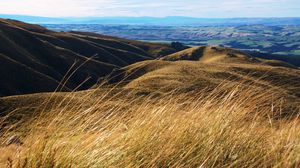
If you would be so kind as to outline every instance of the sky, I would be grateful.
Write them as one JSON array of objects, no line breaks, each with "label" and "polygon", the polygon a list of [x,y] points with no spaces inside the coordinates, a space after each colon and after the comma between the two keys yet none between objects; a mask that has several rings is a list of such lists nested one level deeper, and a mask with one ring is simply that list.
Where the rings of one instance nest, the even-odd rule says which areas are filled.
[{"label": "sky", "polygon": [[83,17],[92,16],[96,17],[117,16],[137,16],[135,17],[144,16],[158,17],[173,16],[185,16],[203,18],[222,18],[245,17],[300,17],[300,0],[0,0],[0,14],[12,14],[38,16],[53,17]]}]

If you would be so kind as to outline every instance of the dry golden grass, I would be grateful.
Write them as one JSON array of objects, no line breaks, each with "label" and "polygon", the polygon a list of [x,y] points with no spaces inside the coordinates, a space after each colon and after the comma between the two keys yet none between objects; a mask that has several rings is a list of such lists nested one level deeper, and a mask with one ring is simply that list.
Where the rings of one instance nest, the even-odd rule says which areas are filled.
[{"label": "dry golden grass", "polygon": [[[299,94],[300,86],[299,69],[288,64],[278,61],[269,61],[253,58],[239,51],[217,47],[194,47],[156,60],[139,62],[118,70],[115,79],[108,80],[107,85],[91,90],[67,93],[48,93],[0,98],[0,167],[26,168],[55,167],[197,167],[300,167],[300,121],[298,116],[300,107]],[[150,45],[143,43],[99,36],[97,38],[87,37],[83,34],[73,32],[73,34],[47,34],[68,41],[75,47],[81,45],[83,41],[108,45],[114,47],[119,46],[118,50],[105,48],[117,55],[115,59],[120,63],[125,59],[124,65],[137,61],[128,52],[135,52],[141,60],[148,59],[148,53],[156,55],[164,55],[174,50],[165,45]],[[71,68],[63,79],[57,91],[62,89],[77,71]],[[88,48],[81,50],[84,54],[94,51],[102,53],[108,58],[103,49],[88,44]],[[28,27],[20,23],[12,23],[17,24],[25,29],[32,28],[39,30],[31,33],[44,39],[46,37],[36,32],[47,31],[39,27]],[[125,52],[121,51],[123,47],[131,49]],[[123,57],[119,60],[120,52]],[[109,62],[114,60],[109,57]],[[146,47],[145,51],[141,49]]]},{"label": "dry golden grass", "polygon": [[[174,91],[161,96],[155,94],[137,95],[135,91],[121,92],[107,91],[100,94],[96,91],[81,93],[79,102],[77,93],[66,93],[64,100],[54,101],[55,97],[49,98],[43,105],[35,110],[36,117],[13,124],[6,125],[2,130],[2,140],[3,144],[0,150],[1,167],[28,167],[32,168],[45,167],[296,167],[300,166],[300,124],[296,114],[292,117],[280,116],[282,111],[286,110],[286,103],[283,97],[272,90],[265,90],[244,85],[231,86],[229,90],[221,89],[230,87],[225,83],[209,91],[205,89],[193,94],[179,94]],[[5,146],[5,140],[12,135],[20,135],[23,145],[13,145]],[[50,107],[46,105],[54,100]],[[298,113],[298,111],[290,111],[290,113]]]}]

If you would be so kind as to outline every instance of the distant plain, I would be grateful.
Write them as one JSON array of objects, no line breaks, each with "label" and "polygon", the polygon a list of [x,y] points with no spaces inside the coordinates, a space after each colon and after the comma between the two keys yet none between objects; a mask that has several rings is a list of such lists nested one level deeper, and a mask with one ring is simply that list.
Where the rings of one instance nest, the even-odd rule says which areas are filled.
[{"label": "distant plain", "polygon": [[44,26],[50,29],[60,31],[80,31],[93,32],[107,35],[120,37],[129,39],[163,43],[169,43],[175,41],[177,41],[189,46],[210,45],[215,45],[234,48],[242,50],[279,55],[300,56],[300,25],[264,25],[260,24],[244,25],[234,25],[212,26],[179,26],[173,25],[169,26],[163,25],[159,26],[147,25],[123,25],[112,24],[114,25],[106,24],[45,24]]}]

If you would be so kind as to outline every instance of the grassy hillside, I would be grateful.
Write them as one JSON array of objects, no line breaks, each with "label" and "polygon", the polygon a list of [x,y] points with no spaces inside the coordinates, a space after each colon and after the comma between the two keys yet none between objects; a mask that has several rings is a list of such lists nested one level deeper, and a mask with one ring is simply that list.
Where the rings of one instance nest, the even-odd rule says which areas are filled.
[{"label": "grassy hillside", "polygon": [[[57,92],[39,93],[4,97],[0,98],[0,167],[28,168],[39,167],[161,167],[299,167],[300,95],[300,69],[285,62],[258,58],[234,49],[208,46],[195,47],[176,52],[166,45],[152,44],[81,32],[60,33],[50,31],[38,26],[34,28],[13,22],[3,24],[6,35],[0,36],[7,40],[8,48],[2,42],[0,58],[0,75],[3,76],[0,86],[2,95],[16,93],[48,91],[54,89],[58,83],[63,84]],[[85,75],[97,78],[109,74],[106,79],[92,88],[82,91],[74,92],[71,83],[75,87]],[[62,82],[56,77],[63,76],[67,66],[72,66]],[[81,66],[80,70],[71,61],[76,59]],[[94,52],[98,52],[98,57],[90,57]],[[18,33],[8,35],[11,29]],[[47,51],[44,58],[43,51]]]},{"label": "grassy hillside", "polygon": [[[2,128],[0,166],[19,167],[119,167],[195,167],[203,166],[208,167],[298,167],[299,149],[299,122],[297,116],[299,109],[295,108],[289,108],[289,103],[284,96],[271,89],[251,87],[241,84],[233,86],[229,83],[224,83],[213,89],[206,89],[198,90],[190,94],[172,92],[166,93],[148,93],[132,90],[108,89],[100,88],[83,92],[71,93],[41,94],[5,98],[1,100],[2,107],[8,105],[15,108],[10,109],[10,115],[1,118],[1,124]],[[16,135],[20,139],[10,144],[9,140]],[[289,114],[281,115],[288,108]],[[18,122],[14,122],[17,118]]]},{"label": "grassy hillside", "polygon": [[123,68],[113,74],[114,77],[110,80],[110,83],[115,83],[122,82],[123,87],[128,88],[145,90],[151,92],[157,90],[157,89],[169,91],[176,89],[184,92],[195,91],[205,88],[213,88],[224,82],[229,82],[233,85],[239,84],[242,80],[246,84],[252,87],[273,88],[278,90],[282,93],[287,93],[293,96],[300,96],[299,92],[300,72],[298,68],[284,62],[259,59],[243,53],[239,51],[231,49],[211,47],[195,47],[161,58],[161,60],[155,60],[139,62]]},{"label": "grassy hillside", "polygon": [[276,61],[272,62],[260,59],[255,59],[235,50],[209,47],[199,47],[164,57],[159,60],[152,60],[136,63],[115,71],[116,77],[96,88],[79,92],[71,92],[49,93],[7,97],[0,99],[1,125],[0,166],[17,167],[125,167],[274,167],[299,167],[299,138],[300,124],[298,119],[300,108],[300,89],[299,85],[300,77],[298,69],[285,63]]},{"label": "grassy hillside", "polygon": [[[58,86],[57,81],[62,81],[65,76],[72,66],[72,70],[77,69],[75,74],[69,79],[64,90],[71,90],[80,85],[79,89],[87,89],[96,83],[99,78],[109,74],[115,69],[140,61],[152,59],[156,57],[165,55],[176,52],[170,45],[154,44],[132,41],[93,34],[74,32],[54,32],[46,29],[38,25],[27,24],[19,21],[0,19],[0,45],[1,61],[2,75],[0,81],[0,88],[6,91],[1,91],[0,95],[10,95],[51,91]],[[15,70],[9,70],[8,66]],[[25,71],[20,71],[25,68]],[[18,68],[20,66],[23,68]]]}]

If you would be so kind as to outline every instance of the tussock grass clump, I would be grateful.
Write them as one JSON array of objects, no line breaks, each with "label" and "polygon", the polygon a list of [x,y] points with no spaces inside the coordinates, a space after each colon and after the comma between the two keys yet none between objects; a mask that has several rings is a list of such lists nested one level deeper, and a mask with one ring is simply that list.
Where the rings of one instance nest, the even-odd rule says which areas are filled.
[{"label": "tussock grass clump", "polygon": [[4,128],[2,138],[17,134],[21,137],[22,145],[16,145],[4,146],[0,149],[2,154],[1,158],[2,164],[11,167],[144,167],[288,167],[295,167],[300,166],[300,125],[297,117],[289,118],[280,118],[280,114],[285,110],[283,98],[269,91],[240,86],[236,86],[229,90],[225,91],[218,87],[212,91],[203,90],[192,94],[180,94],[173,92],[163,96],[151,95],[138,95],[134,92],[114,93],[109,91],[101,96],[96,96],[91,91],[80,96],[80,101],[76,101],[76,93],[67,93],[66,98],[46,108],[41,107],[36,110],[37,116],[32,119],[20,122],[19,124],[9,125]]}]

